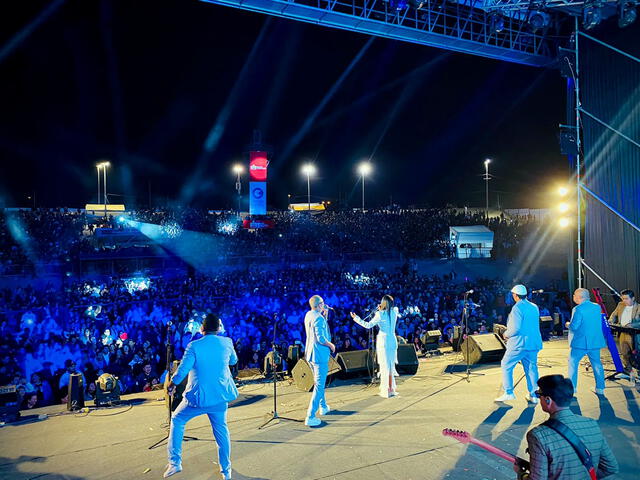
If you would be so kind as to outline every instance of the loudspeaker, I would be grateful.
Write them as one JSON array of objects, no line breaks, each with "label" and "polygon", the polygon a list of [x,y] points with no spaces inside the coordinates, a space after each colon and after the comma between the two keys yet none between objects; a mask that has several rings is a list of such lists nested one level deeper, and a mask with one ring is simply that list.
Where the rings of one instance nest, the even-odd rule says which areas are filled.
[{"label": "loudspeaker", "polygon": [[554,326],[554,319],[550,316],[540,316],[540,330],[542,338],[545,341],[549,340],[550,335],[553,330]]},{"label": "loudspeaker", "polygon": [[462,335],[462,327],[460,326],[454,326],[452,335],[451,342],[453,349],[454,352],[459,352],[460,350],[460,346],[463,340]]},{"label": "loudspeaker", "polygon": [[16,385],[0,386],[0,422],[5,422],[7,423],[19,420],[20,416],[20,405],[18,401],[18,394]]},{"label": "loudspeaker", "polygon": [[421,340],[423,344],[422,348],[423,352],[427,351],[438,350],[439,340],[442,334],[441,330],[432,330],[427,332],[421,336]]},{"label": "loudspeaker", "polygon": [[341,368],[343,376],[358,376],[373,371],[374,365],[374,359],[369,350],[355,350],[357,351],[340,352],[336,358],[338,363]]},{"label": "loudspeaker", "polygon": [[[309,392],[313,389],[314,383],[313,370],[305,358],[300,358],[291,372],[294,383],[298,389],[305,392]],[[331,383],[333,378],[332,375],[341,370],[340,366],[333,357],[330,357],[329,362],[329,367],[326,384],[327,386]]]},{"label": "loudspeaker", "polygon": [[[478,335],[470,335],[461,343],[461,349],[465,361],[469,364],[499,362],[502,358],[506,349],[499,337],[495,334],[480,334]],[[467,344],[468,346],[468,358],[467,355]]]},{"label": "loudspeaker", "polygon": [[288,347],[287,358],[287,362],[289,371],[291,372],[301,357],[301,349],[300,345],[295,344]]},{"label": "loudspeaker", "polygon": [[396,370],[401,374],[407,374],[412,375],[416,374],[419,364],[416,351],[412,344],[402,344],[398,345],[398,349],[397,353],[398,359],[398,363],[396,366]]},{"label": "loudspeaker", "polygon": [[84,408],[84,387],[82,379],[82,375],[78,373],[72,373],[69,377],[68,391],[67,400],[67,410],[78,410]]},{"label": "loudspeaker", "polygon": [[171,411],[173,412],[181,402],[183,397],[184,391],[186,387],[188,380],[188,375],[184,378],[182,382],[176,386],[172,399],[167,393],[167,387],[173,374],[176,372],[180,363],[180,360],[174,360],[172,363],[170,372],[166,375],[165,380],[164,386],[165,398],[165,403],[167,408],[171,407]]},{"label": "loudspeaker", "polygon": [[264,359],[263,366],[263,372],[262,370],[263,375],[268,376],[272,374],[273,366],[275,362],[275,368],[276,372],[283,372],[282,357],[279,352],[275,351],[275,361],[274,358],[274,350],[268,352]]}]

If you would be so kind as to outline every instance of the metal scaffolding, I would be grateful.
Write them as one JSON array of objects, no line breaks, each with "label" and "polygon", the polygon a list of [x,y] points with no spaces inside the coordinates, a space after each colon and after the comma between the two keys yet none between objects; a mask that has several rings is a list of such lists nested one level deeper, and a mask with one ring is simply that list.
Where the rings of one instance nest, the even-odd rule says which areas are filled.
[{"label": "metal scaffolding", "polygon": [[549,35],[546,28],[534,32],[526,20],[516,15],[501,15],[498,24],[493,17],[497,14],[489,8],[486,0],[459,0],[455,2],[440,0],[412,1],[412,6],[399,9],[386,0],[200,0],[206,2],[346,30],[459,52],[533,66],[550,66],[555,60],[558,37]]}]

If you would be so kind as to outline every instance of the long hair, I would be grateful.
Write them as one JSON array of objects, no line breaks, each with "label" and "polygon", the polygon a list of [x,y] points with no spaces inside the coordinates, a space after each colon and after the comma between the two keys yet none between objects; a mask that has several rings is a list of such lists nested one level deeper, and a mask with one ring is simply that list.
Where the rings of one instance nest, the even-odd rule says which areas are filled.
[{"label": "long hair", "polygon": [[381,303],[383,302],[382,301],[386,301],[387,307],[387,312],[389,320],[391,320],[391,311],[394,307],[394,299],[391,295],[387,294],[386,294],[382,297]]}]

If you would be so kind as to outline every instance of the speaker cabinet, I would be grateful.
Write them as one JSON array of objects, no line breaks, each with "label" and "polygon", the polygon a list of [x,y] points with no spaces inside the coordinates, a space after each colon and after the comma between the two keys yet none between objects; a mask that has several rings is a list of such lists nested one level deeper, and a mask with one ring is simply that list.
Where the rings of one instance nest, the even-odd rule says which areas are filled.
[{"label": "speaker cabinet", "polygon": [[72,373],[69,377],[68,391],[67,400],[67,410],[78,410],[84,408],[84,387],[82,377],[82,375],[78,373]]},{"label": "speaker cabinet", "polygon": [[[294,383],[298,389],[305,392],[309,392],[313,389],[314,383],[313,370],[305,358],[300,358],[291,372]],[[331,384],[333,374],[341,370],[340,366],[333,357],[330,357],[329,362],[329,366],[326,384],[327,385]]]},{"label": "speaker cabinet", "polygon": [[[461,343],[461,348],[465,361],[469,364],[488,363],[499,362],[502,358],[506,349],[500,338],[495,334],[479,334],[469,336]],[[467,353],[467,345],[468,347],[468,356]]]},{"label": "speaker cabinet", "polygon": [[358,350],[354,351],[341,352],[337,355],[336,359],[342,370],[342,376],[347,377],[357,376],[366,374],[369,372],[373,372],[374,366],[374,359],[369,350]]},{"label": "speaker cabinet", "polygon": [[398,363],[395,367],[399,374],[404,374],[415,375],[418,369],[419,364],[416,351],[412,344],[399,344],[397,353],[398,359]]}]

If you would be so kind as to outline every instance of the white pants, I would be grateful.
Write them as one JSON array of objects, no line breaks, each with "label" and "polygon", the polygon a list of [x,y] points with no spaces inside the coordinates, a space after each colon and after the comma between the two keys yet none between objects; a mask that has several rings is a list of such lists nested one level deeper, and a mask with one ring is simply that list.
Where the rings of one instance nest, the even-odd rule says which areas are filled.
[{"label": "white pants", "polygon": [[522,362],[523,367],[526,378],[527,386],[528,390],[531,395],[537,390],[537,383],[539,376],[537,362],[538,351],[526,350],[513,350],[507,349],[501,362],[503,381],[503,387],[506,394],[513,394],[513,371],[518,362]]},{"label": "white pants", "polygon": [[218,448],[218,461],[222,475],[228,477],[231,473],[231,467],[230,454],[231,448],[229,431],[227,425],[227,404],[226,402],[210,407],[202,408],[189,406],[184,398],[172,415],[168,444],[167,448],[168,452],[168,460],[171,465],[181,465],[182,451],[182,444],[185,426],[188,421],[197,416],[204,414],[208,416]]}]

